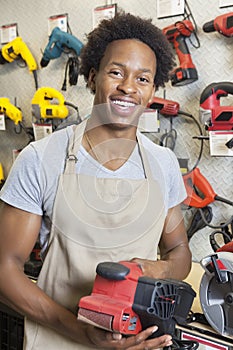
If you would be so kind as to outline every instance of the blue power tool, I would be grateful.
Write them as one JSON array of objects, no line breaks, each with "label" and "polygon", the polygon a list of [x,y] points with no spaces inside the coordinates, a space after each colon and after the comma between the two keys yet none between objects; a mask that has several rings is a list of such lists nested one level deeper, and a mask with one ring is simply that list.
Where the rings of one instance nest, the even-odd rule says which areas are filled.
[{"label": "blue power tool", "polygon": [[42,67],[46,67],[51,59],[55,59],[60,57],[63,51],[64,52],[66,48],[72,50],[77,54],[75,55],[79,56],[81,51],[83,44],[78,38],[71,34],[63,31],[58,27],[55,27],[52,31],[49,37],[49,41],[44,51],[43,56],[40,63]]}]

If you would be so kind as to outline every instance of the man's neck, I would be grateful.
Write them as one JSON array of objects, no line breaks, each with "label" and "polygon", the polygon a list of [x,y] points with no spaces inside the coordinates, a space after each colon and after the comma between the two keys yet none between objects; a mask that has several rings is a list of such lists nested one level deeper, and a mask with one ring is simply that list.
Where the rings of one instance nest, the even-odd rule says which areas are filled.
[{"label": "man's neck", "polygon": [[126,128],[119,130],[107,125],[104,125],[92,127],[93,125],[89,119],[85,132],[82,143],[87,152],[102,165],[111,170],[115,170],[119,168],[128,160],[134,149],[136,144],[136,128],[134,127]]}]

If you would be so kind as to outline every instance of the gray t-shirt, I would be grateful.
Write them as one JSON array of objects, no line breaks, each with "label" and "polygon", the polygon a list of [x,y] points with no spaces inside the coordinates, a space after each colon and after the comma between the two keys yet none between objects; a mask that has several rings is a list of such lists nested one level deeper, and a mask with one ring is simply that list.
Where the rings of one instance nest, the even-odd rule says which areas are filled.
[{"label": "gray t-shirt", "polygon": [[[9,175],[0,193],[0,198],[7,203],[13,206],[26,211],[43,216],[40,238],[41,245],[45,248],[51,226],[53,206],[57,188],[59,176],[64,170],[69,137],[73,134],[73,126],[68,126],[67,128],[57,131],[50,135],[38,141],[31,143],[23,149],[15,161],[12,167]],[[177,159],[174,154],[170,149],[156,145],[144,135],[141,135],[142,144],[146,151],[153,177],[158,180],[165,199],[165,206],[166,210],[182,202],[186,197],[186,192]],[[104,178],[108,177],[121,178],[141,179],[145,177],[144,169],[141,158],[138,146],[137,145],[126,163],[116,171],[112,171],[102,166],[86,152],[82,145],[78,154],[78,161],[76,164],[76,172],[80,173]]]}]

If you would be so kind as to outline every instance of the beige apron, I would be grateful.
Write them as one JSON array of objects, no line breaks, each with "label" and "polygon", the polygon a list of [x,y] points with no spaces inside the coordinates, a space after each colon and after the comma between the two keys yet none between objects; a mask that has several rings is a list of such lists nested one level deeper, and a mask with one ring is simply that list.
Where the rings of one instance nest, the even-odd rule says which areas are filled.
[{"label": "beige apron", "polygon": [[[140,150],[145,171],[146,178],[138,180],[111,178],[98,178],[75,173],[75,164],[85,128],[86,120],[77,126],[73,136],[71,137],[65,171],[60,177],[53,212],[52,227],[48,251],[37,284],[53,299],[76,314],[78,301],[82,295],[87,295],[91,292],[97,264],[103,261],[112,261],[129,260],[135,257],[153,259],[157,259],[157,248],[165,218],[164,201],[158,182],[153,180],[148,161],[138,136]],[[71,350],[76,349],[84,350],[90,348],[72,341],[51,330],[26,319],[25,326],[25,336],[24,349],[43,350]]]}]

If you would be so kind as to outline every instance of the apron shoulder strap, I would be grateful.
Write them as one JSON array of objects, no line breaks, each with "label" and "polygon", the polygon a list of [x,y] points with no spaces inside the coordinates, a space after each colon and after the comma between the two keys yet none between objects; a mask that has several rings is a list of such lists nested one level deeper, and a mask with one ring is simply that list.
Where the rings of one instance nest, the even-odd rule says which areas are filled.
[{"label": "apron shoulder strap", "polygon": [[81,123],[74,127],[74,131],[71,137],[70,136],[67,152],[65,167],[65,169],[64,173],[66,174],[71,173],[75,173],[75,164],[76,164],[78,160],[77,156],[82,140],[86,125],[87,119],[81,122]]}]

